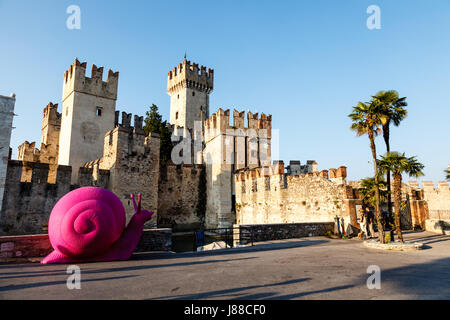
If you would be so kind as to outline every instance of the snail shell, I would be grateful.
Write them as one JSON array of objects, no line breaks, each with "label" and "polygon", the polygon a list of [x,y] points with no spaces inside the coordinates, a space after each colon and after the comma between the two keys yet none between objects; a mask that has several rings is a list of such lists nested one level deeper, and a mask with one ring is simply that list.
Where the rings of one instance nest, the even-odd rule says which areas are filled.
[{"label": "snail shell", "polygon": [[61,198],[54,207],[50,215],[48,230],[50,241],[54,249],[68,257],[78,258],[89,257],[101,254],[110,248],[120,237],[125,227],[126,217],[124,208],[120,200],[115,194],[108,190],[95,187],[83,187],[70,192]]}]

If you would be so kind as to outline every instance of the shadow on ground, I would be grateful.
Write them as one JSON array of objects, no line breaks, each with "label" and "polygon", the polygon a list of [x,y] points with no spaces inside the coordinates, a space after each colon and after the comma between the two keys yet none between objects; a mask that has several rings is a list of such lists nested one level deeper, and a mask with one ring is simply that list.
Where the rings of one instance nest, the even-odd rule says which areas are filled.
[{"label": "shadow on ground", "polygon": [[[381,270],[381,293],[384,287],[390,287],[400,294],[411,296],[411,298],[426,299],[450,299],[450,258],[444,258],[431,261],[427,263],[417,264],[396,268]],[[361,283],[366,283],[368,275],[362,275],[360,278]]]},{"label": "shadow on ground", "polygon": [[225,249],[197,252],[170,253],[162,252],[142,253],[134,254],[132,258],[134,260],[139,260],[158,259],[162,258],[166,259],[171,258],[186,258],[199,257],[220,256],[225,255],[240,254],[248,252],[256,252],[276,250],[287,249],[310,246],[319,245],[331,242],[330,240],[301,240],[300,239],[291,241],[275,243],[258,243],[253,246],[247,247]]},{"label": "shadow on ground", "polygon": [[[246,257],[246,258],[215,260],[196,261],[180,263],[168,264],[147,265],[131,266],[111,268],[93,269],[88,269],[82,268],[82,274],[96,274],[100,273],[121,272],[141,270],[151,269],[158,268],[192,266],[197,265],[217,263],[238,261],[242,260],[246,260],[255,259],[254,257]],[[64,267],[64,271],[58,270],[50,271],[45,273],[45,270],[28,272],[2,273],[0,279],[27,278],[48,276],[67,275]]]},{"label": "shadow on ground", "polygon": [[301,278],[277,283],[234,288],[228,289],[218,290],[200,293],[187,294],[183,295],[167,296],[153,298],[150,300],[160,300],[164,299],[173,300],[186,300],[215,299],[246,299],[248,300],[265,299],[278,293],[276,292],[270,292],[258,293],[246,294],[245,291],[263,288],[269,288],[273,287],[290,285],[299,283],[310,280],[310,278]]},{"label": "shadow on ground", "polygon": [[[65,279],[66,280],[41,282],[24,284],[14,285],[9,285],[1,287],[0,288],[0,292],[15,290],[26,289],[31,288],[42,287],[46,287],[56,285],[63,285],[67,284],[67,280]],[[114,280],[128,278],[136,277],[138,275],[128,275],[124,276],[112,277],[107,277],[92,279],[83,279],[83,282],[90,282],[101,281]]]}]

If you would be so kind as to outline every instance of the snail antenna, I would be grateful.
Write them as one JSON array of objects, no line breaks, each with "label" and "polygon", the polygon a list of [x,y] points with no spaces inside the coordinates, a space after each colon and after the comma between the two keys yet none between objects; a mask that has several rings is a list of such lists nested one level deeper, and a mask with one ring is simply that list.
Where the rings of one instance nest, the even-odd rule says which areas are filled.
[{"label": "snail antenna", "polygon": [[137,206],[134,196],[135,195],[131,193],[130,196],[133,202],[134,208],[137,213],[138,208],[138,204]]},{"label": "snail antenna", "polygon": [[141,195],[143,194],[139,193],[138,196],[138,211],[140,214],[141,210]]}]

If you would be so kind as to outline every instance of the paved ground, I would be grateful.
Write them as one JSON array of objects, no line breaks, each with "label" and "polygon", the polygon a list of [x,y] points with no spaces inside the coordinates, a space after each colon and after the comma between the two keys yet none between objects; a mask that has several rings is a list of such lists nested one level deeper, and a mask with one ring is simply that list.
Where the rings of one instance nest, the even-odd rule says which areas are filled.
[{"label": "paved ground", "polygon": [[[232,249],[200,253],[157,253],[136,255],[133,260],[124,262],[80,264],[82,281],[80,290],[68,290],[66,284],[67,276],[66,271],[67,265],[43,265],[31,263],[17,264],[0,264],[0,299],[228,299],[445,299],[450,299],[450,237],[424,232],[406,233],[407,239],[423,242],[427,248],[421,251],[407,252],[386,251],[366,248],[359,240],[335,240],[324,237],[319,237],[271,242],[244,249]],[[369,290],[366,285],[368,275],[366,271],[369,265],[378,265],[381,269],[381,290]]]}]

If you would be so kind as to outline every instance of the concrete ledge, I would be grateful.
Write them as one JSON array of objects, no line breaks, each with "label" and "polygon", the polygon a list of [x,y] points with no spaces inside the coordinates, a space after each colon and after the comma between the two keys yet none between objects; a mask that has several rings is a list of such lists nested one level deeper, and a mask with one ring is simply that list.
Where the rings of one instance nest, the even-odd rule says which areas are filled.
[{"label": "concrete ledge", "polygon": [[367,247],[375,249],[387,250],[406,251],[411,251],[422,250],[423,248],[423,244],[421,243],[405,243],[403,244],[397,241],[396,242],[392,242],[385,244],[380,244],[379,241],[371,240],[366,240],[368,241],[364,241],[364,245]]},{"label": "concrete ledge", "polygon": [[[42,234],[38,235],[30,235],[8,236],[0,237],[0,262],[8,262],[27,261],[36,262],[40,261],[40,258],[44,257],[53,251],[49,238],[47,234]],[[169,228],[163,228],[161,229],[145,229],[142,234],[141,238],[135,251],[136,252],[165,251],[170,251],[172,244],[172,230]]]},{"label": "concrete ledge", "polygon": [[53,249],[49,240],[48,235],[44,234],[40,235],[32,235],[10,236],[0,237],[0,261],[8,261],[15,258],[24,259],[34,257],[44,257],[54,250]]},{"label": "concrete ledge", "polygon": [[164,251],[171,251],[172,245],[172,228],[157,228],[155,229],[144,229],[140,240],[135,251],[136,252]]},{"label": "concrete ledge", "polygon": [[334,228],[334,222],[307,222],[303,223],[268,224],[238,225],[233,226],[240,229],[239,231],[234,233],[234,244],[246,244],[250,242],[250,238],[254,242],[289,239],[316,236],[324,236],[329,231],[333,232]]}]

